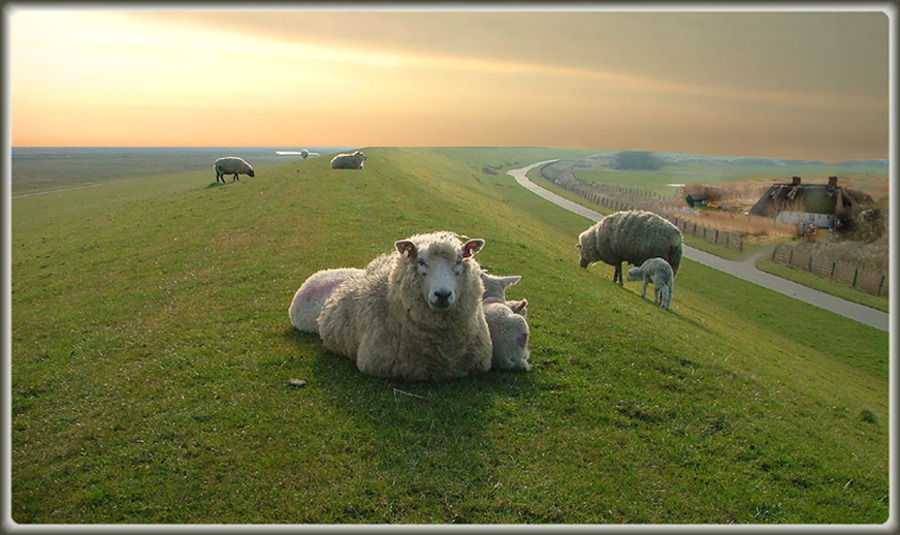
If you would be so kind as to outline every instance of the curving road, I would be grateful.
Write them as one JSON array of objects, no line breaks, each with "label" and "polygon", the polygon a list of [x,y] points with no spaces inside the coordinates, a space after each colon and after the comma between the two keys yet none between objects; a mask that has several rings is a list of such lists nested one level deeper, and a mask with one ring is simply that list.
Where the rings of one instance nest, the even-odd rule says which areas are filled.
[{"label": "curving road", "polygon": [[[737,261],[727,260],[684,245],[684,257],[745,280],[832,312],[884,331],[889,331],[889,314],[824,293],[761,271],[756,268],[756,260],[765,255],[771,254],[772,247],[765,248]],[[507,171],[520,185],[547,200],[559,206],[593,221],[600,221],[604,216],[598,212],[564,198],[533,183],[526,177],[526,173],[534,168],[557,160],[547,160],[532,164],[526,167]]]}]

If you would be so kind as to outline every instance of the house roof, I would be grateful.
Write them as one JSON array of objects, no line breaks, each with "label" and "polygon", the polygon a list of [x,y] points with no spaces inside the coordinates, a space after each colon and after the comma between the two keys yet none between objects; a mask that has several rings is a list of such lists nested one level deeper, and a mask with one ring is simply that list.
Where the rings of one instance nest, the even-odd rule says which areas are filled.
[{"label": "house roof", "polygon": [[844,195],[842,189],[836,186],[829,191],[827,184],[790,184],[783,183],[772,185],[769,189],[750,210],[752,215],[774,216],[778,211],[791,210],[822,214],[835,214],[839,211],[855,204],[849,196]]}]

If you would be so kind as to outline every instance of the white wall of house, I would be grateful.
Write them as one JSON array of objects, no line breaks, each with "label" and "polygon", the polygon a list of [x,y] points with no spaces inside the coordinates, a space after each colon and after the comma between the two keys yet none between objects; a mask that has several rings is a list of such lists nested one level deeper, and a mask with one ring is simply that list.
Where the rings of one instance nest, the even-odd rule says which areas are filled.
[{"label": "white wall of house", "polygon": [[826,214],[820,214],[795,211],[780,211],[776,217],[776,222],[798,225],[806,223],[815,223],[818,227],[834,229],[834,215]]}]

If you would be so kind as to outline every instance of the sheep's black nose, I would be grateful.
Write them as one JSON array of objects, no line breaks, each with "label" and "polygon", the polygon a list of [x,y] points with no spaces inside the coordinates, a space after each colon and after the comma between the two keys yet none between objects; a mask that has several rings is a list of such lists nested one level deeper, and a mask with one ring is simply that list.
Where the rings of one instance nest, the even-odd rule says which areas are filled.
[{"label": "sheep's black nose", "polygon": [[433,292],[436,302],[434,303],[435,307],[444,308],[448,307],[450,303],[450,299],[452,292],[448,290],[437,290]]}]

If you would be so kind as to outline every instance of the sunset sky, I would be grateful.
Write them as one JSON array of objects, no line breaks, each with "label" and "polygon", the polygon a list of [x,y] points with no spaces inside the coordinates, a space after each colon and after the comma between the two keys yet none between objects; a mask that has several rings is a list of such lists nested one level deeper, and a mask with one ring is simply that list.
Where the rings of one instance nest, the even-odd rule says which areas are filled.
[{"label": "sunset sky", "polygon": [[6,6],[11,146],[271,146],[275,147],[370,146],[540,146],[832,160],[889,157],[889,33],[891,11],[808,11],[686,11],[620,12],[578,3],[578,12],[526,4],[509,11],[432,11],[428,5],[361,10],[325,11],[327,5],[290,11],[239,11],[253,6],[198,6],[189,11],[121,6],[103,10]]}]

